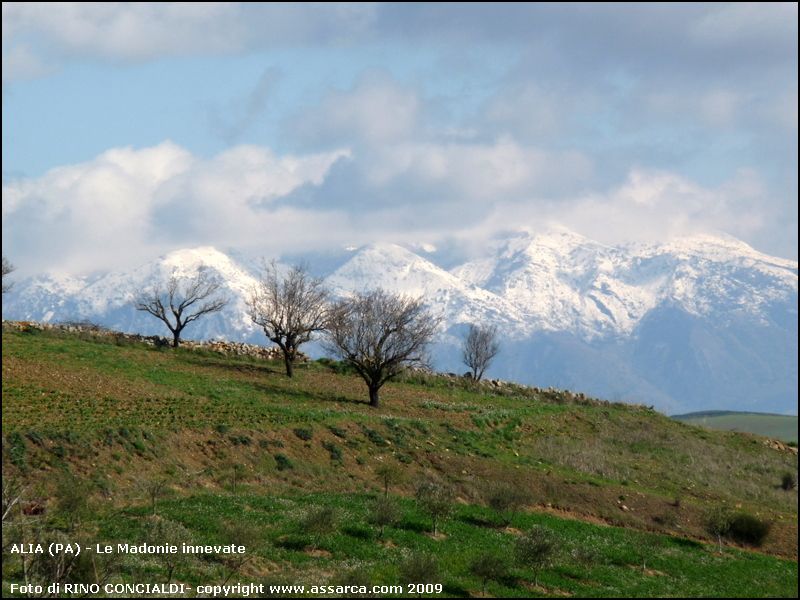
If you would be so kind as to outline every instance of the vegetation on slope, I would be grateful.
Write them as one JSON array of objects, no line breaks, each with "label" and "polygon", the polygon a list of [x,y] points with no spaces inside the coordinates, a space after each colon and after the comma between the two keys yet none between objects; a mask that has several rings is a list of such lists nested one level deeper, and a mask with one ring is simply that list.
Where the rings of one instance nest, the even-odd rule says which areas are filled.
[{"label": "vegetation on slope", "polygon": [[[238,566],[219,556],[170,566],[139,558],[116,565],[117,572],[190,582],[223,581],[234,568],[237,579],[327,583],[346,576],[376,583],[397,583],[403,562],[419,553],[439,557],[438,575],[452,596],[479,593],[518,595],[792,595],[797,583],[797,495],[781,488],[781,477],[797,470],[797,456],[765,447],[760,438],[734,433],[703,431],[671,420],[648,409],[584,399],[565,392],[535,390],[514,385],[478,386],[466,380],[414,373],[386,386],[380,410],[366,405],[362,381],[331,361],[312,362],[287,379],[279,364],[179,349],[163,349],[49,331],[3,332],[3,432],[5,480],[27,491],[19,508],[43,507],[34,518],[42,536],[68,531],[104,540],[142,541],[160,521],[203,544],[221,540],[233,530],[240,539],[252,539],[250,561]],[[728,549],[719,555],[705,526],[707,511],[722,504],[773,524],[760,553]],[[514,540],[531,525],[545,525],[558,533],[558,558],[538,576],[513,561]],[[421,481],[452,487],[455,507],[436,537],[427,534],[431,522],[413,496]],[[370,513],[373,500],[386,492],[379,471],[388,464],[397,468],[388,495],[399,503],[397,520],[380,537]],[[486,583],[470,569],[480,548],[508,558],[509,573]],[[522,489],[525,510],[501,513],[485,506],[493,490],[506,484]],[[331,508],[329,527],[317,535],[309,533],[309,511]],[[14,578],[16,559],[4,556],[6,578]]]}]

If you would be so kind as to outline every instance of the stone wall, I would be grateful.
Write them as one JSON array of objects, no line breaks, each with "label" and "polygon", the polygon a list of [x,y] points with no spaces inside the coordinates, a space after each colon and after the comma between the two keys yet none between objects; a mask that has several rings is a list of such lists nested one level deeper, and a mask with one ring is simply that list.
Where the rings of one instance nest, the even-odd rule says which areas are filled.
[{"label": "stone wall", "polygon": [[[171,345],[173,339],[159,336],[146,336],[114,331],[92,323],[75,322],[54,324],[24,321],[3,321],[3,328],[18,331],[41,330],[60,331],[102,338],[108,338],[121,342],[141,343],[152,346],[167,347]],[[246,356],[270,360],[282,360],[281,350],[276,346],[263,346],[252,344],[219,340],[200,341],[192,340],[181,340],[180,347],[186,349],[216,352],[227,356]],[[307,356],[299,354],[297,360],[301,362],[309,360]]]}]

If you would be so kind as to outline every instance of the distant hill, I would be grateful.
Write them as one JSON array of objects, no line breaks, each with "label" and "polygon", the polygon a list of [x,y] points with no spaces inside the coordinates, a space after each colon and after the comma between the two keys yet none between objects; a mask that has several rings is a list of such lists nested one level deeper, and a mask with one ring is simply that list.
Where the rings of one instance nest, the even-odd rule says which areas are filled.
[{"label": "distant hill", "polygon": [[798,442],[798,416],[753,412],[721,411],[704,411],[672,416],[671,418],[687,423],[719,430],[747,432],[781,440],[787,442]]}]

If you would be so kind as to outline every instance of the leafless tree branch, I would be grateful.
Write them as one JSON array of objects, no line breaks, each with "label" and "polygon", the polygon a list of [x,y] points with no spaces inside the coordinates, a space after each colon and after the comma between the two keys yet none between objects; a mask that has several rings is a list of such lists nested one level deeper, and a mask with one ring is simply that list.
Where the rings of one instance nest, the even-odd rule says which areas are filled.
[{"label": "leafless tree branch", "polygon": [[470,368],[474,381],[479,381],[483,376],[485,371],[499,351],[498,331],[495,325],[483,327],[471,324],[463,346],[462,357],[463,363]]},{"label": "leafless tree branch", "polygon": [[228,299],[218,294],[221,288],[221,284],[209,276],[206,271],[200,270],[195,277],[182,283],[174,274],[170,277],[164,290],[159,286],[152,291],[141,295],[135,302],[136,309],[148,313],[164,322],[172,334],[174,348],[179,346],[181,333],[186,326],[205,315],[218,312],[227,305]]},{"label": "leafless tree branch", "polygon": [[327,323],[329,294],[321,279],[312,277],[305,266],[292,266],[286,274],[280,275],[276,261],[264,264],[261,280],[249,299],[249,314],[253,322],[262,328],[267,338],[282,350],[287,376],[292,377],[294,363],[297,357],[299,347],[310,340],[315,333],[323,331]]},{"label": "leafless tree branch", "polygon": [[350,364],[367,383],[371,406],[379,406],[379,389],[388,381],[410,366],[423,366],[427,364],[426,350],[439,324],[439,320],[429,313],[421,300],[395,295],[379,289],[358,294],[349,299],[340,301],[332,308],[327,331],[326,348]]}]

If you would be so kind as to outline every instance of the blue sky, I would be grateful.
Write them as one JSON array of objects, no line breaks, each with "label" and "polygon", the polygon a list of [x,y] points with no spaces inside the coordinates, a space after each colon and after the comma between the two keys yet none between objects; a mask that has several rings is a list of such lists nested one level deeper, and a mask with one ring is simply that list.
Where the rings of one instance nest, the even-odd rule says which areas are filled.
[{"label": "blue sky", "polygon": [[136,264],[172,248],[205,244],[259,254],[316,251],[380,240],[476,249],[490,237],[521,227],[535,229],[555,222],[607,243],[663,239],[700,231],[721,231],[740,238],[766,253],[797,259],[797,4],[524,5],[350,4],[3,4],[3,252],[24,271],[51,269],[79,272]]}]

